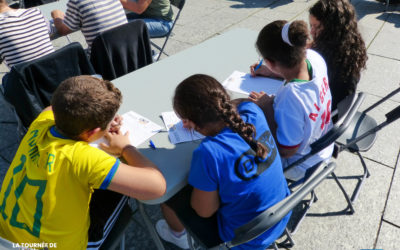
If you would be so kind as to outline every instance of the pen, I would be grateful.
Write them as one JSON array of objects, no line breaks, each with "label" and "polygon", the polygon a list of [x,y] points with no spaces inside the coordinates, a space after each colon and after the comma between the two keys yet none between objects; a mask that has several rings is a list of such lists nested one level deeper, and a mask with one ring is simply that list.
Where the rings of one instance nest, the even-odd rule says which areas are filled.
[{"label": "pen", "polygon": [[263,59],[261,59],[258,65],[254,68],[254,72],[260,68],[263,62]]},{"label": "pen", "polygon": [[149,144],[152,149],[156,149],[156,147],[153,141],[151,140],[149,140]]}]

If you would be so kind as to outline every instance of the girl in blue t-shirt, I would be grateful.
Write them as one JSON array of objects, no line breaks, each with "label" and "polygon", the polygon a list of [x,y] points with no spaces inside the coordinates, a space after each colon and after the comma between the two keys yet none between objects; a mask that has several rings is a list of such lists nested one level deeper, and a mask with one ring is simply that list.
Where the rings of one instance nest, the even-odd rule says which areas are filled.
[{"label": "girl in blue t-shirt", "polygon": [[[188,248],[187,237],[183,223],[197,234],[208,247],[213,247],[223,241],[230,241],[234,236],[234,230],[248,222],[263,211],[286,197],[289,193],[285,179],[283,175],[281,161],[277,148],[262,111],[257,105],[245,99],[231,101],[229,95],[218,81],[208,75],[194,75],[182,81],[176,89],[173,102],[174,110],[183,121],[186,128],[192,128],[206,136],[199,146],[193,153],[188,182],[190,184],[167,202],[161,206],[165,219],[157,222],[156,228],[161,238],[177,245],[182,248]],[[240,248],[263,249],[269,245],[282,234],[290,215],[288,215],[268,231],[257,238],[240,246]]]}]

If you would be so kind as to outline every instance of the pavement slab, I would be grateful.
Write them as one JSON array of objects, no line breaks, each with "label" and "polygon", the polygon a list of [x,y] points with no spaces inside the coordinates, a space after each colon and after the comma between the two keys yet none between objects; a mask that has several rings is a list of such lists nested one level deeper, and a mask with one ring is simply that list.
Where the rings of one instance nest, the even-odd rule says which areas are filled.
[{"label": "pavement slab", "polygon": [[[395,174],[394,174],[388,199],[383,218],[386,221],[391,223],[396,226],[400,229],[399,205],[400,203],[400,172],[399,168],[395,168]],[[400,164],[400,160],[398,157],[397,162],[397,166]]]},{"label": "pavement slab", "polygon": [[[349,215],[342,212],[347,206],[345,199],[335,182],[330,178],[321,183],[316,190],[317,195],[319,199],[312,207],[309,214],[303,222],[298,231],[294,236],[296,244],[294,249],[373,249],[386,200],[386,196],[393,173],[393,169],[386,167],[374,162],[366,160],[372,175],[367,179],[355,204],[355,214]],[[335,171],[344,187],[348,192],[352,192],[356,184],[357,180],[349,177],[353,177],[361,174],[362,168],[356,156],[346,152],[343,152],[337,161],[337,167]],[[392,239],[397,241],[400,245],[400,239]]]}]

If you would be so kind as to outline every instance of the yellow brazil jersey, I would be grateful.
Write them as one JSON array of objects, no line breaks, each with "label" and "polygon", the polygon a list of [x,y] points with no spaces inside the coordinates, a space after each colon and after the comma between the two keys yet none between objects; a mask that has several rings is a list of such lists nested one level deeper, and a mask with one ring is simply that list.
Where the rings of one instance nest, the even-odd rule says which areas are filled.
[{"label": "yellow brazil jersey", "polygon": [[16,243],[46,243],[50,246],[55,246],[59,249],[85,249],[88,241],[89,215],[89,202],[94,188],[106,189],[119,165],[119,161],[100,150],[89,146],[86,142],[72,140],[64,137],[55,130],[53,111],[45,111],[33,122],[21,143],[3,182],[0,194],[0,235]]}]

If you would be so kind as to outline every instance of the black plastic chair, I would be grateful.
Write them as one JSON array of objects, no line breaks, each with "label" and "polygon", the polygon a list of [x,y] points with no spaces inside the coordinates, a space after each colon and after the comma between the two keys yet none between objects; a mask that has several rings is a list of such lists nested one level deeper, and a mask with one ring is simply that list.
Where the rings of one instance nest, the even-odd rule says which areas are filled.
[{"label": "black plastic chair", "polygon": [[[363,169],[363,173],[360,177],[356,186],[353,192],[350,200],[352,204],[356,201],[364,181],[370,176],[368,169],[363,157],[360,152],[367,152],[373,145],[377,137],[377,131],[378,131],[387,125],[398,119],[400,115],[400,106],[397,107],[390,112],[386,114],[386,121],[378,125],[375,119],[368,115],[367,113],[391,97],[400,92],[400,87],[386,96],[363,111],[356,113],[345,133],[338,138],[335,143],[337,152],[339,153],[345,150],[356,154],[360,159]],[[347,193],[344,194],[348,197]]]},{"label": "black plastic chair", "polygon": [[95,72],[87,57],[85,52],[79,43],[72,43],[52,53],[31,61],[18,64],[12,67],[7,79],[3,84],[4,90],[4,95],[7,101],[14,106],[16,111],[26,129],[31,123],[44,108],[50,105],[50,101],[53,93],[61,82],[70,77],[82,75],[93,75]]},{"label": "black plastic chair", "polygon": [[164,52],[164,49],[172,32],[184,6],[186,0],[170,0],[171,4],[171,5],[175,6],[178,10],[178,11],[174,19],[173,24],[171,28],[167,34],[163,36],[153,38],[160,38],[165,37],[165,40],[162,46],[163,47],[160,47],[154,43],[152,42],[151,42],[153,46],[159,50],[159,54],[156,60],[157,61],[158,61],[163,53],[168,56],[169,55]]},{"label": "black plastic chair", "polygon": [[21,0],[20,3],[20,8],[30,8],[46,4],[57,1],[59,0]]},{"label": "black plastic chair", "polygon": [[152,63],[151,47],[147,27],[142,20],[136,20],[100,33],[93,41],[91,51],[90,60],[97,74],[100,74],[105,80],[112,80]]},{"label": "black plastic chair", "polygon": [[[217,250],[228,249],[250,241],[256,238],[265,232],[281,220],[296,206],[302,201],[304,197],[315,189],[335,168],[336,164],[332,162],[328,164],[324,163],[320,163],[312,167],[319,170],[316,174],[309,177],[298,189],[281,201],[272,206],[244,225],[234,230],[235,235],[233,239],[215,246],[209,247],[202,243],[202,241],[194,234],[197,232],[191,232],[190,228],[186,228],[189,233],[189,235],[196,239],[196,243],[207,249]],[[295,245],[287,228],[285,231],[292,246]],[[194,249],[192,237],[188,237],[189,245],[191,249]],[[278,249],[277,243],[273,243],[272,246],[276,249]]]}]

